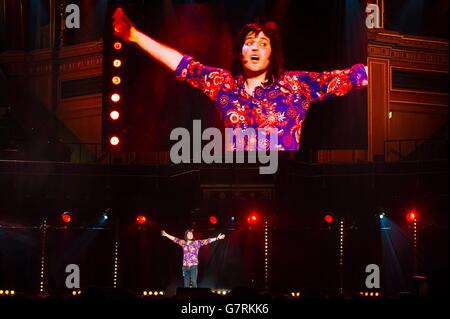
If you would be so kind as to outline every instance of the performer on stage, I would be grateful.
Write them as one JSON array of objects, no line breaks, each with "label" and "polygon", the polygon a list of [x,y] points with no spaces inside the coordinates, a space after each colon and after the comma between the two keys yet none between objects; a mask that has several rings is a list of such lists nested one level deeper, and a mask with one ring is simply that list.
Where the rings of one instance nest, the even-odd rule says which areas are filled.
[{"label": "performer on stage", "polygon": [[[113,17],[114,34],[121,39],[136,44],[157,61],[173,72],[178,80],[183,80],[200,90],[212,100],[220,113],[226,127],[245,130],[251,128],[255,130],[265,129],[268,137],[271,129],[277,129],[278,139],[277,150],[299,150],[302,125],[307,110],[312,102],[321,101],[330,96],[342,96],[352,89],[365,87],[368,83],[367,68],[362,64],[357,64],[348,69],[326,72],[284,71],[280,37],[275,23],[271,22],[247,24],[241,31],[238,43],[234,51],[234,59],[231,71],[207,66],[186,55],[155,40],[139,31],[127,17],[121,8],[117,8]],[[260,140],[250,139],[246,141],[245,150],[269,150],[270,141],[267,137]]]},{"label": "performer on stage", "polygon": [[225,238],[225,234],[219,234],[217,237],[200,240],[194,240],[194,236],[192,228],[185,231],[184,240],[180,239],[168,234],[163,230],[161,231],[161,235],[168,238],[182,247],[183,251],[183,264],[182,271],[184,282],[184,287],[190,287],[190,282],[192,282],[192,288],[197,288],[198,262],[198,255],[200,247]]}]

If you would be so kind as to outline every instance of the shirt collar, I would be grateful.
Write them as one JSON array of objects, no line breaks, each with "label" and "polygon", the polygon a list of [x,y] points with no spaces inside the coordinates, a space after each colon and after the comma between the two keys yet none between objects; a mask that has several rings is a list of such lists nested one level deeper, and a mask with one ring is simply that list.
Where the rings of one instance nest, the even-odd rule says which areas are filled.
[{"label": "shirt collar", "polygon": [[[262,82],[260,86],[264,89],[270,89],[273,85],[275,83],[273,75],[272,78],[269,79],[263,82]],[[240,89],[244,89],[245,91],[245,83],[243,75],[239,75],[237,79],[237,85]]]}]

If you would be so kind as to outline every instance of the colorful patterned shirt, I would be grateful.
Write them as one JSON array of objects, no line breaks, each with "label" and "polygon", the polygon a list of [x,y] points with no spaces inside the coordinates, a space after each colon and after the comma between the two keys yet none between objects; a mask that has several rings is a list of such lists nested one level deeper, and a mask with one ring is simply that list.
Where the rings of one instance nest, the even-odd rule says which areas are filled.
[{"label": "colorful patterned shirt", "polygon": [[174,237],[173,241],[182,247],[183,251],[183,266],[189,266],[198,265],[198,256],[199,250],[201,246],[207,245],[217,240],[215,239],[217,238],[212,238],[201,240],[186,241],[178,238]]},{"label": "colorful patterned shirt", "polygon": [[277,150],[298,150],[300,142],[302,123],[310,104],[316,101],[321,101],[331,96],[341,96],[354,88],[361,88],[367,85],[367,75],[364,65],[357,64],[348,69],[317,73],[313,72],[295,71],[284,72],[281,77],[263,83],[254,89],[253,96],[248,94],[245,88],[243,75],[235,76],[226,70],[203,65],[189,56],[184,55],[175,72],[177,80],[183,80],[198,89],[212,100],[221,115],[225,128],[241,129],[244,133],[251,127],[257,134],[262,128],[266,133],[266,138],[257,139],[253,138],[244,140],[245,145],[228,145],[226,150],[231,151],[243,146],[245,150],[270,150],[270,130],[274,129],[278,137]]}]

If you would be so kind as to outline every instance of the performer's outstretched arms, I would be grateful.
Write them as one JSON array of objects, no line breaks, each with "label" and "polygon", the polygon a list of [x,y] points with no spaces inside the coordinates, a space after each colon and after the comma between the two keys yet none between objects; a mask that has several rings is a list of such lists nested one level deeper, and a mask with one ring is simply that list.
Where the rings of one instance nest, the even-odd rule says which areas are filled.
[{"label": "performer's outstretched arms", "polygon": [[161,233],[162,236],[165,237],[166,237],[172,241],[180,245],[183,244],[184,240],[180,239],[165,232],[165,230],[162,230]]},{"label": "performer's outstretched arms", "polygon": [[183,56],[180,52],[165,45],[160,43],[138,30],[125,14],[121,8],[118,8],[113,15],[113,21],[114,35],[125,41],[135,43],[140,47],[154,59],[172,71],[175,71]]}]

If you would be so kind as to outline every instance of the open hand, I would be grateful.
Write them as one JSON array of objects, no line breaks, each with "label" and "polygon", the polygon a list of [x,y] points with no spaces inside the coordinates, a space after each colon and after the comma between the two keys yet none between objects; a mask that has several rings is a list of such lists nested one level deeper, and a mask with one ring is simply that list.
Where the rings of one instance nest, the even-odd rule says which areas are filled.
[{"label": "open hand", "polygon": [[223,234],[219,234],[217,238],[220,239],[224,239],[225,237],[225,235]]},{"label": "open hand", "polygon": [[164,229],[163,231],[162,229],[161,234],[162,236],[166,236],[167,234]]},{"label": "open hand", "polygon": [[130,20],[126,15],[122,9],[123,8],[117,8],[113,15],[113,23],[114,35],[121,39],[126,41],[129,42],[132,40],[132,35],[136,30],[133,23]]}]

